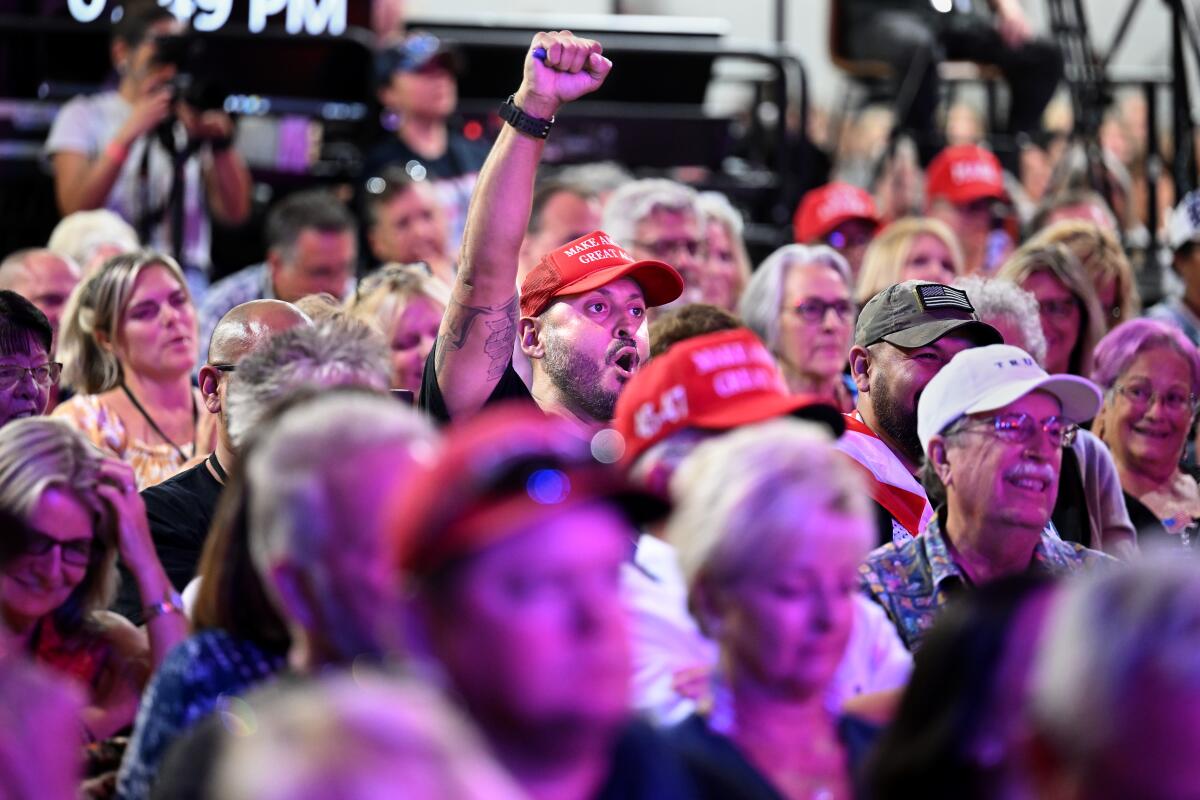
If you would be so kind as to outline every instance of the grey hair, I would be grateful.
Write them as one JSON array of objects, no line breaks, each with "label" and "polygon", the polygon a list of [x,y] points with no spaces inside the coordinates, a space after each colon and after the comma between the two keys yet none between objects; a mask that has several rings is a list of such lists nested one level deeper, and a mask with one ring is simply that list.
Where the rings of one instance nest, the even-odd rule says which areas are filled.
[{"label": "grey hair", "polygon": [[966,292],[981,321],[993,325],[998,321],[1012,322],[1020,333],[1021,340],[1007,343],[1018,347],[1030,354],[1038,364],[1044,366],[1047,349],[1047,342],[1040,322],[1039,307],[1035,296],[1009,280],[976,276],[967,276],[956,279],[953,285]]},{"label": "grey hair", "polygon": [[47,249],[72,259],[82,268],[86,269],[98,248],[107,244],[115,245],[125,252],[139,250],[140,244],[135,229],[114,212],[105,209],[78,211],[64,217],[54,228],[47,243]]},{"label": "grey hair", "polygon": [[1119,736],[1138,733],[1128,730],[1125,715],[1130,709],[1128,691],[1151,676],[1165,683],[1168,691],[1200,692],[1200,564],[1189,558],[1171,557],[1164,553],[1111,570],[1078,577],[1063,587],[1048,616],[1031,679],[1031,715],[1034,726],[1069,765],[1084,774],[1092,772]]},{"label": "grey hair", "polygon": [[666,529],[666,539],[675,546],[691,593],[702,577],[724,585],[757,572],[784,546],[793,547],[814,535],[852,535],[849,531],[821,531],[797,518],[797,509],[829,508],[862,520],[862,552],[865,557],[875,538],[865,484],[855,465],[834,449],[828,430],[813,423],[792,419],[781,419],[742,428],[700,444],[678,469],[670,484],[676,507]]},{"label": "grey hair", "polygon": [[337,514],[338,474],[368,450],[382,448],[407,451],[415,461],[429,461],[433,457],[436,434],[427,419],[386,396],[352,391],[338,391],[316,397],[285,412],[267,431],[252,450],[245,466],[249,492],[249,547],[255,567],[263,577],[282,559],[310,565],[343,535],[343,527],[353,523]]},{"label": "grey hair", "polygon": [[363,323],[346,318],[291,329],[273,337],[238,363],[227,391],[229,432],[233,445],[240,449],[267,417],[274,406],[304,387],[330,388],[338,386],[354,386],[385,391],[390,383],[390,359],[386,346],[380,336]]},{"label": "grey hair", "polygon": [[779,321],[783,305],[786,280],[791,271],[798,266],[821,266],[834,270],[850,289],[853,285],[850,268],[844,257],[828,245],[809,245],[789,244],[778,249],[768,256],[754,273],[744,290],[739,304],[738,313],[747,326],[758,335],[772,352],[778,352],[779,336]]},{"label": "grey hair", "polygon": [[703,220],[703,213],[699,205],[697,192],[689,186],[663,178],[651,178],[630,182],[615,190],[605,204],[603,219],[603,230],[616,242],[627,249],[633,248],[637,225],[659,209],[693,214],[698,223]]},{"label": "grey hair", "polygon": [[[60,631],[65,634],[73,633],[95,612],[108,608],[116,589],[117,544],[115,522],[107,505],[96,492],[105,455],[66,421],[57,418],[33,417],[13,421],[0,428],[0,506],[27,523],[32,523],[36,507],[44,492],[52,488],[63,490],[75,496],[91,513],[93,520],[93,544],[85,576],[61,607],[53,612]],[[13,535],[11,531],[0,531],[0,536]]]},{"label": "grey hair", "polygon": [[[83,394],[98,394],[118,386],[123,379],[123,368],[111,346],[119,340],[122,318],[140,273],[149,267],[160,266],[167,269],[191,303],[191,294],[181,268],[172,257],[153,250],[142,250],[112,257],[95,273],[78,284],[70,296],[62,317],[58,352],[63,365],[62,382]],[[98,331],[107,337],[110,347],[101,346],[96,335]]]},{"label": "grey hair", "polygon": [[395,781],[407,775],[430,792],[423,796],[478,800],[516,800],[526,796],[492,757],[477,731],[457,708],[426,682],[355,667],[354,671],[331,672],[303,682],[281,682],[253,693],[246,699],[257,723],[243,736],[226,735],[213,771],[212,796],[230,800],[302,800],[316,796],[355,798],[389,796],[395,792]]}]

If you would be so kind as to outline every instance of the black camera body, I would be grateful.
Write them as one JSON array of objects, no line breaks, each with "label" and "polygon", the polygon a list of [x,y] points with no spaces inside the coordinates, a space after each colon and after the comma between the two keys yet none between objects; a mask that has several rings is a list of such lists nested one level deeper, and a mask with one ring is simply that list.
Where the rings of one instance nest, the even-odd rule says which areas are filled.
[{"label": "black camera body", "polygon": [[160,65],[173,65],[176,69],[176,73],[169,83],[174,100],[181,100],[199,111],[222,110],[228,93],[222,83],[219,72],[211,67],[207,43],[194,32],[156,38],[153,63]]}]

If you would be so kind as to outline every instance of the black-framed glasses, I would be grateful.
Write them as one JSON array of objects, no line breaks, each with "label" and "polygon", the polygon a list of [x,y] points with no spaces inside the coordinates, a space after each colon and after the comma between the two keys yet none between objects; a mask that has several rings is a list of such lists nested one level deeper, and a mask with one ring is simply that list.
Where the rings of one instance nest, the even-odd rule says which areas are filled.
[{"label": "black-framed glasses", "polygon": [[1144,409],[1150,408],[1156,400],[1160,400],[1164,409],[1173,414],[1179,414],[1184,412],[1195,413],[1197,400],[1195,395],[1179,389],[1169,389],[1163,393],[1155,390],[1148,384],[1142,383],[1126,384],[1119,384],[1113,386],[1114,390],[1123,396],[1132,404]]},{"label": "black-framed glasses", "polygon": [[816,298],[810,298],[794,306],[793,311],[803,318],[808,323],[819,323],[823,321],[827,313],[832,310],[839,320],[847,320],[855,313],[856,307],[851,301],[844,299],[832,301],[826,301]]},{"label": "black-framed glasses", "polygon": [[236,371],[236,364],[209,364],[206,365],[220,372],[226,373]]},{"label": "black-framed glasses", "polygon": [[24,367],[13,365],[0,365],[0,388],[5,389],[12,387],[29,375],[39,386],[48,387],[56,383],[60,376],[63,364],[56,362],[51,362],[33,367]]},{"label": "black-framed glasses", "polygon": [[36,532],[30,532],[24,544],[23,551],[27,556],[36,557],[43,557],[56,547],[60,548],[60,556],[63,562],[76,566],[88,566],[92,550],[93,538],[85,538],[66,540],[58,540]]},{"label": "black-framed glasses", "polygon": [[974,426],[980,426],[992,433],[1001,440],[1019,444],[1028,443],[1040,430],[1058,447],[1066,447],[1072,445],[1078,430],[1078,425],[1058,417],[1050,417],[1039,421],[1026,413],[1008,413],[985,417],[969,418],[963,425],[963,429]]},{"label": "black-framed glasses", "polygon": [[708,256],[708,245],[704,241],[692,239],[678,239],[676,240],[641,241],[634,241],[633,244],[648,251],[658,260],[669,261],[679,254],[684,253],[691,257],[703,259]]}]

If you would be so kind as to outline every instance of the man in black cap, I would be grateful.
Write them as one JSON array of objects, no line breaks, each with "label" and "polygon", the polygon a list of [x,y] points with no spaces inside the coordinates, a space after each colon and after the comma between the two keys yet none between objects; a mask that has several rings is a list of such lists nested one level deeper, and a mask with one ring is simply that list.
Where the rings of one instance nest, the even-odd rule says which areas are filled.
[{"label": "man in black cap", "polygon": [[476,138],[470,139],[449,123],[457,107],[458,95],[456,75],[460,67],[460,55],[438,38],[427,33],[412,33],[393,47],[382,52],[377,59],[378,97],[386,113],[384,125],[394,131],[369,151],[365,159],[363,177],[369,192],[376,184],[370,179],[382,177],[386,168],[393,165],[403,168],[414,181],[433,181],[446,211],[450,232],[449,249],[454,252],[461,237],[470,196],[489,149],[480,129]]},{"label": "man in black cap", "polygon": [[917,402],[926,385],[956,353],[972,347],[1004,342],[999,332],[979,320],[965,292],[942,284],[908,281],[886,289],[870,300],[860,313],[849,358],[851,374],[859,390],[856,411],[847,416],[847,431],[835,446],[859,462],[870,473],[872,497],[879,506],[880,543],[904,542],[919,534],[934,515],[924,490],[915,477],[924,458],[917,432]]}]

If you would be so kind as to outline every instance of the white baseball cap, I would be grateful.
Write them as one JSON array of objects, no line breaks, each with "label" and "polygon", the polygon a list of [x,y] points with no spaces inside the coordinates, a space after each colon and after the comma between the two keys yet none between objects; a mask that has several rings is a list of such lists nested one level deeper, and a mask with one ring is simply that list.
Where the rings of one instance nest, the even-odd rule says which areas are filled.
[{"label": "white baseball cap", "polygon": [[1034,391],[1044,391],[1056,397],[1062,406],[1062,417],[1072,422],[1082,422],[1093,418],[1102,406],[1102,393],[1096,385],[1084,378],[1067,374],[1050,375],[1025,351],[1010,345],[989,345],[964,350],[955,355],[930,381],[921,395],[917,408],[918,434],[923,450],[927,453],[931,439],[963,416],[1000,409]]},{"label": "white baseball cap", "polygon": [[1200,189],[1187,193],[1173,210],[1168,223],[1168,241],[1170,249],[1177,250],[1189,243],[1200,240]]}]

